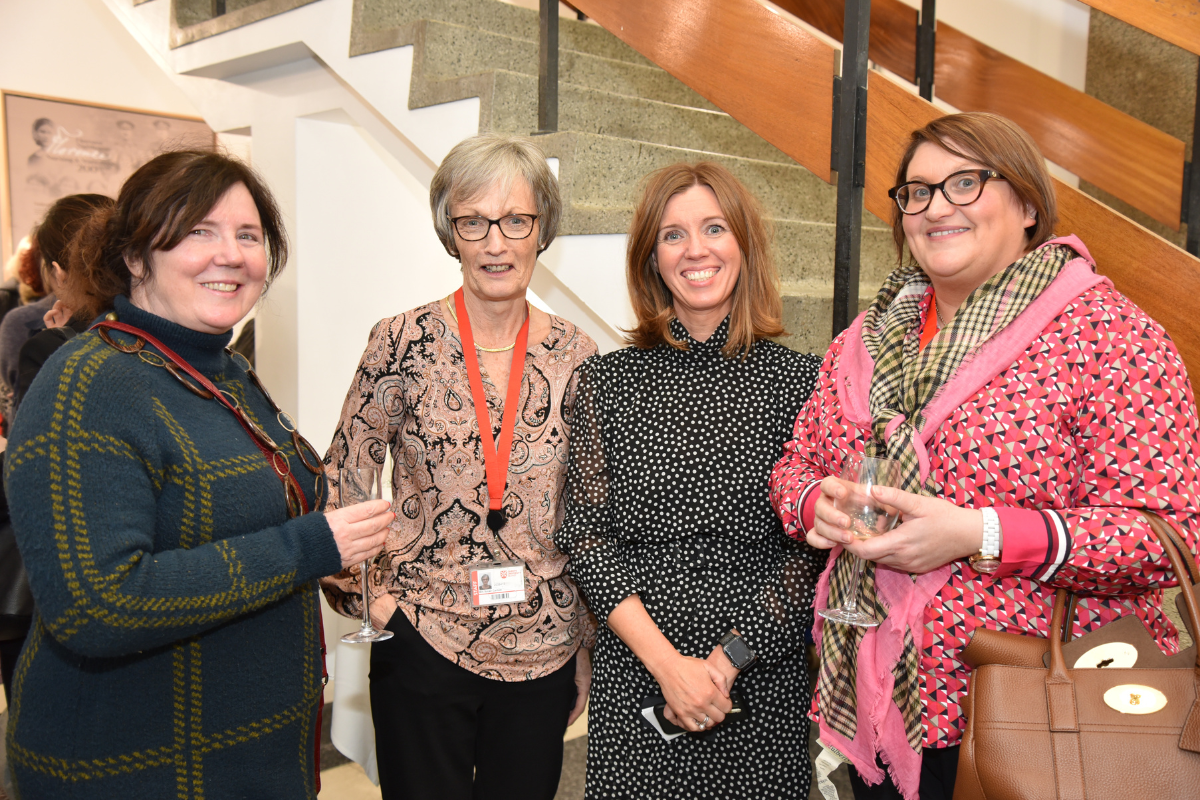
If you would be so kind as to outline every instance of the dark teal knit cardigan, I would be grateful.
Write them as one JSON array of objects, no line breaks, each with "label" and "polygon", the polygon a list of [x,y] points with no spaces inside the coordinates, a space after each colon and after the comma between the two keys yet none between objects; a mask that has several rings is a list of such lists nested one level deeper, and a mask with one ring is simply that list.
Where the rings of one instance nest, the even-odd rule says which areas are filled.
[{"label": "dark teal knit cardigan", "polygon": [[[217,402],[196,397],[164,369],[110,347],[93,332],[73,338],[48,361],[26,396],[8,442],[5,476],[12,518],[38,611],[17,668],[8,735],[8,760],[23,800],[46,798],[222,800],[229,798],[315,798],[314,765],[322,664],[317,578],[340,570],[339,552],[322,512],[288,520],[283,485],[232,413]],[[262,396],[224,351],[230,335],[205,335],[151,315],[117,298],[117,317],[158,337],[236,399],[276,442],[281,442],[311,506],[317,478],[301,465],[287,434]]]}]

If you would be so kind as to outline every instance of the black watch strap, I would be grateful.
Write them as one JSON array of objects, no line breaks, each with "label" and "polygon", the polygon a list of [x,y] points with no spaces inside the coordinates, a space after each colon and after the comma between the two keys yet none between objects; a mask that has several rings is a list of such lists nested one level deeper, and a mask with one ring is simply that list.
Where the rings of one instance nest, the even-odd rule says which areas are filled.
[{"label": "black watch strap", "polygon": [[741,671],[748,669],[756,663],[757,656],[740,635],[731,630],[721,637],[719,643],[727,657],[735,668]]}]

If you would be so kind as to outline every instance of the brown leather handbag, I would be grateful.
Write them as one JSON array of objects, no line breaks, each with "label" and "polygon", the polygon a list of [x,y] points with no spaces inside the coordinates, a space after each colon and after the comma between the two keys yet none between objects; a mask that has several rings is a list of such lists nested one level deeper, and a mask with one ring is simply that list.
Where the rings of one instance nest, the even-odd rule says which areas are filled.
[{"label": "brown leather handbag", "polygon": [[1140,621],[1130,615],[1065,644],[1062,636],[1073,602],[1067,591],[1057,590],[1049,640],[984,630],[977,631],[962,657],[973,669],[969,692],[962,705],[968,722],[960,751],[954,798],[958,800],[1176,800],[1200,798],[1200,651],[1195,643],[1200,610],[1194,590],[1200,579],[1194,557],[1171,525],[1157,516],[1145,513],[1182,587],[1177,601],[1194,644],[1176,656],[1164,656]]}]

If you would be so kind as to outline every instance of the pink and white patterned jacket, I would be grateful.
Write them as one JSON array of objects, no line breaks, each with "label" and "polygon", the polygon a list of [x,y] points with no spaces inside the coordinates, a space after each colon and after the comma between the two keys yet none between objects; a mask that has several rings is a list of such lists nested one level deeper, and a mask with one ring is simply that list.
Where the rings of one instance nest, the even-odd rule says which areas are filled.
[{"label": "pink and white patterned jacket", "polygon": [[[933,420],[924,439],[924,459],[943,498],[966,508],[995,507],[1003,526],[1002,568],[992,577],[977,575],[964,560],[950,564],[950,577],[924,609],[920,669],[925,748],[958,745],[965,725],[959,705],[971,672],[959,657],[977,627],[1046,636],[1056,587],[1080,592],[1074,636],[1131,613],[1141,620],[1164,651],[1178,651],[1177,630],[1162,613],[1162,588],[1175,585],[1167,560],[1137,509],[1151,509],[1176,522],[1195,552],[1199,535],[1197,458],[1200,426],[1193,391],[1178,352],[1163,328],[1104,279],[1089,275],[1095,266],[1081,241],[1064,239],[1080,254],[1036,302],[1047,322],[995,364],[978,357],[961,369],[982,371],[974,395],[950,400],[952,407],[927,409]],[[872,366],[858,333],[861,317],[829,346],[815,391],[797,418],[793,437],[771,475],[770,498],[788,533],[801,539],[812,524],[819,480],[839,472],[846,452],[862,452],[871,432],[866,400]],[[823,607],[828,587],[818,592],[817,607]],[[1044,304],[1057,303],[1057,315]]]}]

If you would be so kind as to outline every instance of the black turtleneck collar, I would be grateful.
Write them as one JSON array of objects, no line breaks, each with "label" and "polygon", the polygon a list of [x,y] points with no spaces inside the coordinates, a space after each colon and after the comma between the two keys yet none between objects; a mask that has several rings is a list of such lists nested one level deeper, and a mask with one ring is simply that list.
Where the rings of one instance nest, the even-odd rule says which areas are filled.
[{"label": "black turtleneck collar", "polygon": [[142,329],[159,340],[207,376],[211,377],[224,369],[225,359],[224,349],[232,339],[232,330],[219,334],[203,333],[183,326],[138,308],[126,296],[116,296],[113,304],[118,320]]},{"label": "black turtleneck collar", "polygon": [[672,337],[688,345],[688,353],[698,355],[718,355],[728,340],[730,317],[728,314],[706,341],[700,342],[693,338],[682,323],[677,318],[673,318],[669,324]]}]

